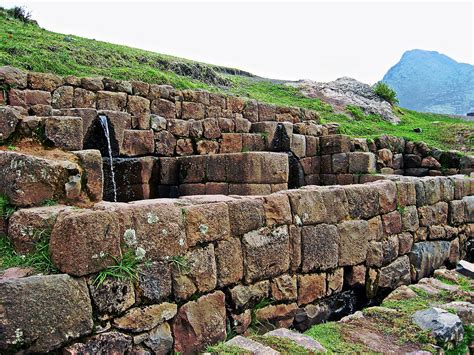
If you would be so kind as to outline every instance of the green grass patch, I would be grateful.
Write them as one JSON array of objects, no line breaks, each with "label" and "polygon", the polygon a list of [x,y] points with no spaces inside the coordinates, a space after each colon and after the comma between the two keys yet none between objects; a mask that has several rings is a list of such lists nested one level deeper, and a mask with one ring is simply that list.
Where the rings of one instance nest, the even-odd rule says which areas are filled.
[{"label": "green grass patch", "polygon": [[445,351],[445,355],[459,355],[470,354],[470,350],[469,345],[473,343],[474,341],[474,326],[472,325],[468,325],[464,326],[464,337],[462,342],[452,349],[449,349]]},{"label": "green grass patch", "polygon": [[207,353],[216,354],[220,354],[241,355],[251,355],[252,353],[236,346],[228,345],[224,343],[220,343],[215,345],[209,346],[205,349]]},{"label": "green grass patch", "polygon": [[172,257],[171,258],[171,263],[173,267],[177,269],[180,273],[184,273],[184,274],[188,273],[191,269],[191,265],[187,258],[185,256],[177,255]]},{"label": "green grass patch", "polygon": [[297,344],[293,341],[289,339],[279,337],[271,336],[256,335],[252,335],[248,338],[271,348],[283,354],[306,354],[309,352],[305,348]]},{"label": "green grass patch", "polygon": [[341,324],[333,322],[328,323],[324,323],[314,326],[305,332],[305,334],[313,338],[321,344],[328,352],[333,353],[361,352],[365,350],[363,346],[359,344],[346,343],[341,332]]},{"label": "green grass patch", "polygon": [[138,279],[138,268],[140,264],[144,263],[142,258],[138,257],[135,250],[129,249],[119,258],[109,254],[104,255],[103,257],[108,257],[112,258],[115,262],[115,264],[107,267],[98,273],[93,282],[93,284],[99,286],[108,278],[112,278],[136,280]]},{"label": "green grass patch", "polygon": [[13,267],[30,267],[38,272],[47,274],[59,272],[51,260],[49,249],[50,230],[47,229],[35,231],[33,238],[36,240],[34,252],[28,254],[22,255],[16,252],[7,236],[0,234],[0,270],[4,270]]},{"label": "green grass patch", "polygon": [[436,278],[446,284],[451,285],[459,286],[460,289],[467,292],[474,292],[474,288],[472,285],[471,281],[467,278],[460,275],[459,275],[456,282],[447,279],[441,276],[437,276]]},{"label": "green grass patch", "polygon": [[0,218],[7,219],[16,211],[16,207],[12,205],[11,204],[7,196],[3,195],[0,195]]}]

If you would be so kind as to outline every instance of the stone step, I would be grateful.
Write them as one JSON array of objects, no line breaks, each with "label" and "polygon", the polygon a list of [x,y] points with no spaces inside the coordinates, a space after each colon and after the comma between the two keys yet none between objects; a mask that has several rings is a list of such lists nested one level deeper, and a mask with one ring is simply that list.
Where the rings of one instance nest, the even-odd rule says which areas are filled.
[{"label": "stone step", "polygon": [[319,342],[308,336],[285,328],[279,328],[266,333],[265,336],[269,336],[283,338],[291,340],[297,344],[303,347],[309,351],[320,352],[325,352],[324,348]]},{"label": "stone step", "polygon": [[230,340],[225,343],[225,345],[234,346],[250,352],[254,355],[279,355],[279,352],[269,347],[245,337],[241,336],[236,336]]}]

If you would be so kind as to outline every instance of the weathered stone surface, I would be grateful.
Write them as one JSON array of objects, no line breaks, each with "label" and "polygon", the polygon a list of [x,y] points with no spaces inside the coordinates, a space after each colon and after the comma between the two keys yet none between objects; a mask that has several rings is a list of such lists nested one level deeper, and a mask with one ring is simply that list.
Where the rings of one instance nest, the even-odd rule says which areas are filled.
[{"label": "weathered stone surface", "polygon": [[152,130],[124,130],[123,142],[122,145],[121,154],[127,156],[137,156],[151,154],[154,152],[155,148],[154,139],[154,135]]},{"label": "weathered stone surface", "polygon": [[228,207],[225,202],[220,203],[201,205],[196,205],[186,208],[185,213],[187,238],[189,247],[197,244],[202,243],[227,239],[230,237],[230,228]]},{"label": "weathered stone surface", "polygon": [[454,225],[458,225],[464,223],[465,219],[465,205],[464,201],[460,200],[453,200],[448,203],[449,208],[448,209],[448,216],[449,224]]},{"label": "weathered stone surface", "polygon": [[315,226],[306,226],[302,227],[302,271],[305,272],[313,271],[318,269],[323,270],[334,268],[338,265],[338,257],[339,236],[337,228],[335,226],[326,224],[320,224]]},{"label": "weathered stone surface", "polygon": [[343,266],[354,265],[361,263],[365,260],[367,254],[368,242],[368,225],[367,221],[361,220],[349,221],[342,223],[337,226],[339,234],[339,265]]},{"label": "weathered stone surface", "polygon": [[327,273],[327,294],[328,296],[339,292],[342,291],[344,280],[344,269],[342,268],[337,268],[332,271]]},{"label": "weathered stone surface", "polygon": [[56,75],[49,73],[29,72],[27,76],[28,78],[28,86],[33,89],[39,90],[52,91],[59,87],[63,82],[62,78]]},{"label": "weathered stone surface", "polygon": [[8,107],[0,107],[0,142],[5,141],[14,133],[17,126],[21,118],[20,113],[16,110],[12,108]]},{"label": "weathered stone surface", "polygon": [[458,316],[462,321],[464,325],[469,324],[473,324],[474,322],[474,306],[472,303],[463,301],[455,301],[442,305],[439,307],[448,311],[450,310],[454,310]]},{"label": "weathered stone surface", "polygon": [[112,278],[108,278],[100,285],[94,282],[94,276],[89,281],[89,288],[92,300],[99,313],[106,319],[118,314],[122,313],[132,306],[135,302],[135,294],[133,284],[128,280],[123,280]]},{"label": "weathered stone surface", "polygon": [[255,312],[255,317],[258,322],[264,326],[262,328],[268,328],[272,329],[276,326],[277,327],[286,327],[290,326],[293,322],[296,311],[298,307],[296,303],[292,303],[290,304],[286,304],[270,305],[263,308],[259,309]]},{"label": "weathered stone surface", "polygon": [[376,162],[374,153],[362,152],[353,152],[348,154],[349,156],[349,172],[354,174],[359,173],[372,173],[376,172]]},{"label": "weathered stone surface", "polygon": [[349,209],[345,189],[340,187],[331,186],[326,188],[318,188],[323,198],[324,203],[327,212],[326,217],[326,222],[331,223],[337,223],[348,218],[349,214]]},{"label": "weathered stone surface", "polygon": [[306,225],[320,223],[325,221],[327,215],[327,211],[321,194],[318,190],[296,190],[288,194],[296,225]]},{"label": "weathered stone surface", "polygon": [[413,236],[409,233],[402,233],[398,235],[399,244],[398,242],[399,248],[398,254],[400,255],[404,255],[408,253],[411,249],[413,245]]},{"label": "weathered stone surface", "polygon": [[416,206],[408,206],[401,209],[402,231],[415,232],[419,227],[419,220],[417,211]]},{"label": "weathered stone surface", "polygon": [[311,352],[325,352],[324,347],[320,343],[309,336],[284,328],[281,328],[270,331],[264,335],[269,336],[287,339],[292,341]]},{"label": "weathered stone surface", "polygon": [[365,283],[366,272],[366,268],[365,265],[355,265],[350,268],[349,271],[344,273],[345,280],[348,285],[352,287],[357,286],[363,286]]},{"label": "weathered stone surface", "polygon": [[387,235],[400,233],[402,229],[402,222],[400,214],[398,211],[394,211],[387,214],[383,215],[382,216],[382,222],[384,230],[384,231]]},{"label": "weathered stone surface", "polygon": [[77,280],[67,275],[62,275],[35,276],[4,281],[0,281],[0,303],[2,307],[0,313],[2,333],[0,340],[0,349],[7,352],[14,351],[19,345],[28,352],[49,352],[74,339],[90,333],[93,327],[92,308],[85,280]]},{"label": "weathered stone surface", "polygon": [[[244,258],[244,278],[248,282],[279,275],[287,271],[289,267],[289,235],[287,226],[282,226],[272,230],[265,228],[245,234],[242,239],[242,247]],[[274,257],[278,255],[277,259]]]},{"label": "weathered stone surface", "polygon": [[414,244],[410,253],[409,254],[410,264],[412,265],[411,270],[411,276],[413,281],[417,281],[424,277],[429,276],[433,271],[441,266],[447,258],[448,256],[450,244],[448,241],[431,241],[429,242],[422,242]]},{"label": "weathered stone surface", "polygon": [[81,86],[85,89],[93,91],[99,91],[104,89],[103,79],[100,77],[90,77],[88,78],[81,78]]},{"label": "weathered stone surface", "polygon": [[298,275],[298,305],[302,305],[310,303],[317,299],[324,297],[326,294],[326,274],[322,273],[323,274],[314,274]]},{"label": "weathered stone surface", "polygon": [[73,106],[74,88],[71,86],[61,86],[54,91],[52,95],[52,107],[56,109],[72,108]]},{"label": "weathered stone surface", "polygon": [[0,194],[7,196],[10,202],[14,205],[23,207],[33,205],[39,205],[48,199],[60,199],[65,197],[64,186],[69,180],[70,171],[77,171],[79,170],[76,164],[65,160],[52,160],[37,157],[12,151],[0,151],[0,182]]},{"label": "weathered stone surface", "polygon": [[173,279],[173,287],[175,295],[176,296],[181,299],[187,299],[194,293],[198,291],[202,293],[211,291],[216,287],[217,281],[217,275],[214,251],[214,245],[209,243],[206,247],[194,249],[186,254],[185,258],[188,264],[189,270],[174,270]]},{"label": "weathered stone surface", "polygon": [[232,301],[236,308],[248,308],[252,304],[269,297],[270,293],[270,283],[267,279],[247,286],[243,285],[238,285],[230,289],[230,293]]},{"label": "weathered stone surface", "polygon": [[[320,137],[321,154],[331,154],[349,152],[350,150],[350,137],[343,135],[328,135]],[[374,162],[375,164],[375,159]]]},{"label": "weathered stone surface", "polygon": [[272,194],[264,198],[264,208],[266,217],[267,225],[269,226],[286,224],[290,224],[292,221],[291,208],[289,202],[288,196],[285,194]]},{"label": "weathered stone surface", "polygon": [[379,282],[378,284],[379,288],[389,288],[393,289],[401,285],[406,285],[410,284],[410,261],[408,256],[402,256],[387,266],[381,268],[379,275]]},{"label": "weathered stone surface", "polygon": [[361,185],[353,185],[345,187],[345,190],[348,202],[350,216],[353,218],[362,218],[367,219],[371,218],[375,216],[379,213],[379,195],[376,189],[372,187]]},{"label": "weathered stone surface", "polygon": [[215,251],[217,271],[217,285],[220,287],[235,283],[242,279],[243,275],[243,258],[240,240],[237,238],[230,238],[229,240],[225,240],[218,242]]},{"label": "weathered stone surface", "polygon": [[371,240],[380,241],[384,235],[382,220],[380,216],[376,216],[368,220],[368,240],[371,241]]},{"label": "weathered stone surface", "polygon": [[265,213],[262,201],[254,199],[243,199],[241,200],[236,200],[227,202],[229,210],[230,227],[233,236],[238,236],[259,228],[263,226],[265,222]]},{"label": "weathered stone surface", "polygon": [[166,322],[161,324],[149,332],[147,337],[144,341],[144,344],[149,348],[156,354],[167,354],[171,352],[173,347],[173,338],[169,324]]},{"label": "weathered stone surface", "polygon": [[132,337],[115,331],[98,334],[84,340],[84,342],[75,343],[63,349],[63,354],[71,355],[88,354],[123,354],[129,352],[132,346]]},{"label": "weathered stone surface", "polygon": [[75,276],[81,276],[102,270],[104,268],[115,263],[111,256],[118,258],[120,254],[119,220],[115,214],[107,211],[79,210],[61,213],[58,217],[51,234],[50,245],[51,258],[54,264],[62,271]]},{"label": "weathered stone surface", "polygon": [[165,156],[173,156],[177,142],[176,138],[169,132],[165,130],[158,132],[154,134],[155,142],[155,151],[158,155]]},{"label": "weathered stone surface", "polygon": [[186,249],[187,244],[181,207],[175,204],[174,200],[157,199],[155,200],[149,200],[137,201],[129,204],[123,211],[125,215],[132,216],[133,224],[131,228],[135,230],[137,241],[137,245],[146,251],[146,258],[155,259],[161,259],[178,255],[183,255]]},{"label": "weathered stone surface", "polygon": [[157,303],[166,300],[171,295],[172,289],[171,269],[169,264],[165,262],[153,262],[148,265],[141,266],[138,273],[138,279],[136,283],[135,291],[137,298],[147,303]]},{"label": "weathered stone surface", "polygon": [[420,226],[443,225],[447,224],[448,214],[448,204],[445,202],[439,202],[435,204],[430,206],[423,206],[418,208],[419,221]]},{"label": "weathered stone surface", "polygon": [[465,204],[465,219],[467,223],[474,223],[474,196],[467,196],[462,199],[462,200]]},{"label": "weathered stone surface", "polygon": [[0,69],[0,83],[5,84],[9,86],[21,89],[27,87],[27,74],[19,69],[9,66],[2,66]]},{"label": "weathered stone surface", "polygon": [[45,119],[45,134],[47,139],[55,145],[53,146],[69,150],[81,150],[83,145],[83,125],[82,118],[78,117],[53,116]]},{"label": "weathered stone surface", "polygon": [[291,301],[296,300],[297,296],[297,275],[291,276],[286,274],[273,279],[272,278],[271,285],[271,290],[272,298],[278,301]]},{"label": "weathered stone surface", "polygon": [[97,110],[125,111],[127,100],[127,93],[118,92],[102,91],[98,91],[97,96]]},{"label": "weathered stone surface", "polygon": [[85,183],[85,188],[88,194],[89,198],[93,201],[101,201],[103,196],[103,189],[104,180],[102,162],[102,158],[99,150],[95,150],[90,149],[88,150],[84,150],[73,152],[79,158],[79,163],[84,170],[82,178]]},{"label": "weathered stone surface", "polygon": [[192,301],[185,304],[180,308],[177,315],[172,324],[173,332],[175,340],[174,347],[174,351],[188,354],[203,350],[207,346],[222,341],[226,338],[226,321],[225,298],[224,293],[218,291],[211,294],[200,297],[197,301]]},{"label": "weathered stone surface", "polygon": [[199,103],[183,101],[182,104],[182,119],[195,119],[197,120],[204,119],[205,115],[205,108],[203,104]]},{"label": "weathered stone surface", "polygon": [[413,316],[413,320],[421,329],[429,331],[433,335],[440,345],[444,345],[448,343],[455,345],[462,341],[464,333],[463,324],[458,316],[440,308],[434,307],[428,309],[415,312]]},{"label": "weathered stone surface", "polygon": [[86,90],[82,88],[75,88],[74,91],[73,98],[73,102],[72,106],[76,108],[91,108],[95,109],[96,107],[96,93],[92,91]]},{"label": "weathered stone surface", "polygon": [[244,352],[248,352],[252,354],[278,355],[280,353],[270,347],[264,345],[260,343],[239,335],[226,342],[225,344],[234,347],[240,348]]},{"label": "weathered stone surface", "polygon": [[164,302],[164,303],[138,308],[131,308],[126,314],[119,318],[114,319],[113,323],[116,328],[136,333],[149,330],[164,322],[173,318],[177,312],[177,305],[172,303]]},{"label": "weathered stone surface", "polygon": [[187,139],[178,139],[177,141],[176,150],[176,154],[182,156],[187,156],[192,155],[194,151],[193,144],[191,139],[185,138]]}]

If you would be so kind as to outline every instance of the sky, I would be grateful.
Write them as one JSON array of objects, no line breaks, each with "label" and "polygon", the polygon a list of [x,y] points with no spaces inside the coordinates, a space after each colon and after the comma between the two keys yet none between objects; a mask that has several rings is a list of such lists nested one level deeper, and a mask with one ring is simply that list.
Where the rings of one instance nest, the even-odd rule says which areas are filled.
[{"label": "sky", "polygon": [[474,64],[474,1],[348,1],[244,1],[238,2],[224,1],[182,1],[176,0],[171,2],[153,1],[91,2],[57,1],[53,2],[33,1],[3,1],[1,6],[10,7],[15,5],[26,6],[41,27],[56,32],[81,36],[209,63],[238,68],[260,76],[287,80],[310,79],[318,81],[330,81],[343,76],[349,76],[370,84],[379,81],[390,67],[396,64],[405,51],[416,48],[437,51],[447,55],[460,62]]}]

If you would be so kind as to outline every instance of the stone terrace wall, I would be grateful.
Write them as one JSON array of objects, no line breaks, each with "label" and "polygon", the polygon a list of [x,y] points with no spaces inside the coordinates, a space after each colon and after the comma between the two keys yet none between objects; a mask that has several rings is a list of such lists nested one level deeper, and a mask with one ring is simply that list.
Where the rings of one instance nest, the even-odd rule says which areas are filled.
[{"label": "stone terrace wall", "polygon": [[[444,264],[451,266],[468,254],[472,257],[472,242],[474,232],[474,179],[456,176],[423,178],[397,177],[365,184],[327,187],[311,186],[258,197],[199,196],[120,203],[101,202],[92,208],[82,209],[60,206],[23,209],[13,214],[9,222],[9,236],[18,250],[27,250],[31,245],[29,230],[52,228],[50,247],[53,261],[63,275],[29,277],[0,281],[0,300],[3,307],[1,349],[22,349],[41,352],[62,348],[67,353],[101,350],[105,352],[150,349],[159,353],[171,351],[192,353],[225,339],[229,326],[234,332],[243,333],[251,323],[267,327],[293,326],[302,330],[316,323],[346,314],[358,305],[400,285],[419,280]],[[138,279],[133,281],[108,279],[101,287],[92,283],[96,273],[108,266],[127,251],[150,260],[141,267]],[[264,300],[272,300],[271,304],[255,309]]]},{"label": "stone terrace wall", "polygon": [[[25,73],[11,67],[2,67],[0,71],[0,83],[5,89],[0,98],[0,115],[0,140],[7,141],[21,137],[38,137],[48,145],[67,150],[99,149],[103,157],[107,157],[106,142],[97,115],[107,115],[111,132],[113,157],[122,157],[114,161],[121,181],[119,188],[119,200],[139,199],[209,193],[266,194],[289,186],[346,184],[359,183],[361,174],[382,173],[414,176],[468,174],[474,170],[474,157],[430,148],[424,143],[407,142],[402,138],[383,136],[375,140],[353,139],[343,135],[337,135],[337,124],[320,124],[317,112],[291,107],[279,107],[244,98],[194,90],[178,90],[166,85],[152,85],[135,81],[131,82],[100,78],[59,77],[53,74]],[[208,159],[201,159],[201,155],[238,154],[255,151],[290,152],[288,181],[279,181],[280,187],[273,187],[264,181],[253,183],[235,181],[220,185],[208,177],[190,182],[182,176],[193,176],[196,170],[208,169]],[[108,163],[105,159],[105,198],[111,200]]]}]

